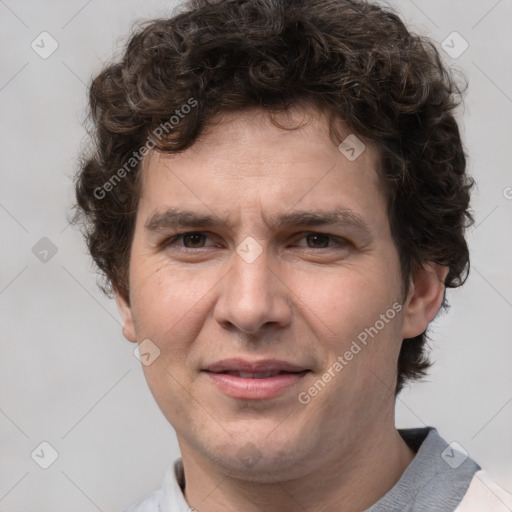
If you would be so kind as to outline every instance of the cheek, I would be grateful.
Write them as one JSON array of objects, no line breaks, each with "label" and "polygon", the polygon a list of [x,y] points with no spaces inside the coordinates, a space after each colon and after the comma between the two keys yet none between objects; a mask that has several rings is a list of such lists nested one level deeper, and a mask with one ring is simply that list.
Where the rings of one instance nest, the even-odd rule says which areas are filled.
[{"label": "cheek", "polygon": [[[359,418],[371,417],[372,413],[392,400],[396,373],[396,361],[401,343],[400,330],[401,320],[399,295],[391,282],[368,279],[363,276],[353,277],[349,279],[327,280],[323,289],[316,288],[305,308],[310,322],[327,332],[323,339],[323,368],[318,376],[320,380],[328,380],[324,391],[322,386],[317,386],[321,391],[312,400],[313,406],[327,413],[326,428],[336,429],[339,415],[332,415],[332,411],[337,410],[344,414]],[[303,390],[307,393],[316,393],[315,389],[310,388]]]},{"label": "cheek", "polygon": [[200,317],[205,315],[201,311],[203,304],[201,300],[211,287],[205,279],[189,272],[185,274],[182,270],[162,261],[139,261],[137,268],[141,269],[139,273],[133,272],[133,299],[132,310],[134,314],[137,340],[150,339],[159,349],[159,355],[151,364],[142,367],[149,387],[155,399],[163,411],[171,411],[174,418],[185,406],[188,397],[182,396],[184,387],[190,387],[190,375],[187,369],[187,361],[201,327]]},{"label": "cheek", "polygon": [[186,328],[194,326],[193,318],[197,316],[202,304],[201,300],[213,286],[214,279],[210,285],[208,277],[205,273],[193,273],[171,265],[162,258],[158,258],[154,261],[142,262],[135,262],[134,267],[142,270],[138,273],[132,273],[133,305],[134,315],[137,320],[138,331],[139,336],[160,338],[172,335],[173,331],[182,331]]},{"label": "cheek", "polygon": [[362,330],[373,325],[399,298],[399,294],[395,281],[386,276],[394,276],[386,268],[376,265],[357,269],[341,268],[321,278],[317,275],[313,277],[306,277],[302,283],[297,283],[296,288],[300,288],[300,297],[305,306],[304,311],[310,311],[309,316],[316,317],[315,323],[323,325],[334,345],[340,344],[340,338],[346,341],[348,337],[356,337]]}]

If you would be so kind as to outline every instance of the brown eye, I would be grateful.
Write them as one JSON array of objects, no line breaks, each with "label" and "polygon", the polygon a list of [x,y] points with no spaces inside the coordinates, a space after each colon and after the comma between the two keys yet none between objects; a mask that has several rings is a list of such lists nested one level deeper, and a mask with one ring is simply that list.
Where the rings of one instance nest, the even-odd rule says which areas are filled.
[{"label": "brown eye", "polygon": [[331,239],[331,237],[327,235],[323,234],[310,234],[306,236],[307,241],[313,245],[312,249],[313,248],[325,248],[329,247],[329,242]]},{"label": "brown eye", "polygon": [[[204,234],[199,232],[188,232],[186,233],[181,233],[174,236],[162,244],[162,247],[169,248],[174,248],[197,249],[207,247],[203,244],[208,237]],[[184,243],[182,244],[179,243],[180,239]]]},{"label": "brown eye", "polygon": [[336,247],[341,248],[346,248],[349,244],[349,242],[343,238],[338,237],[331,235],[323,233],[306,233],[300,240],[300,242],[305,239],[306,245],[299,243],[299,247],[310,249],[332,249]]},{"label": "brown eye", "polygon": [[[182,235],[183,241],[186,247],[189,248],[194,248],[203,247],[202,243],[206,237],[203,234],[199,233],[189,233],[191,234],[186,234]],[[190,241],[190,245],[186,243],[187,240]]]}]

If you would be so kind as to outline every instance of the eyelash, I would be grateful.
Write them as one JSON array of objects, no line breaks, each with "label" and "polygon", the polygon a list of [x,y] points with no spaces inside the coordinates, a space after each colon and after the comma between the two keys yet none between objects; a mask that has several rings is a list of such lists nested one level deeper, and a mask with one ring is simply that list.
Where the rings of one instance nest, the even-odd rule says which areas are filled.
[{"label": "eyelash", "polygon": [[[307,249],[319,250],[322,249],[332,249],[336,245],[342,247],[346,246],[350,243],[348,240],[321,232],[306,232],[301,239],[306,237],[310,235],[318,235],[322,237],[325,237],[335,242],[335,244],[331,246],[318,248],[304,247],[302,248]],[[198,231],[194,231],[190,232],[185,232],[179,233],[168,239],[162,243],[162,247],[166,248],[174,246],[179,239],[183,240],[185,236],[190,235],[201,235],[209,238],[205,233]],[[206,249],[206,247],[192,248],[181,246],[180,245],[179,249],[190,250],[197,250]]]}]

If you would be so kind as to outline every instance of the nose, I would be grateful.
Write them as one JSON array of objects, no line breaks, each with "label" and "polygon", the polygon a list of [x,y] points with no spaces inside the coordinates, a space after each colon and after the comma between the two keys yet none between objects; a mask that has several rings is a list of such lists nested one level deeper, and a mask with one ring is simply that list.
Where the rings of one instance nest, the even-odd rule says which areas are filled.
[{"label": "nose", "polygon": [[278,265],[272,263],[268,251],[264,250],[254,261],[246,259],[238,253],[234,253],[232,267],[222,282],[214,312],[214,317],[222,328],[240,331],[246,334],[256,334],[272,328],[277,329],[287,326],[290,322],[292,313],[290,302],[290,291],[279,274]]}]

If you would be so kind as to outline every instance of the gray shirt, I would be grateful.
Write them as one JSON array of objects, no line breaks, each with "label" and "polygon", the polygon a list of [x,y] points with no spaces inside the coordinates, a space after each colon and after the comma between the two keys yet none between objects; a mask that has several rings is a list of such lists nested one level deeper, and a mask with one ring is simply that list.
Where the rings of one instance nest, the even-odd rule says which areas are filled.
[{"label": "gray shirt", "polygon": [[[414,458],[393,488],[365,512],[453,512],[466,494],[475,473],[481,469],[464,451],[462,447],[453,443],[449,446],[439,435],[436,429],[432,427],[398,430],[402,437],[416,454]],[[180,457],[169,467],[165,475],[161,489],[150,494],[141,500],[125,509],[121,512],[189,512],[193,511],[184,499],[183,492],[185,482],[183,465]]]}]

